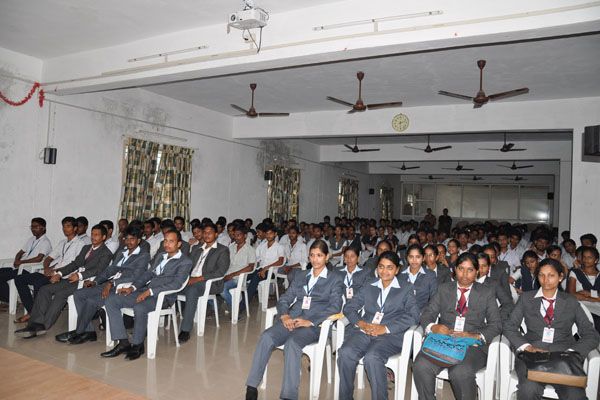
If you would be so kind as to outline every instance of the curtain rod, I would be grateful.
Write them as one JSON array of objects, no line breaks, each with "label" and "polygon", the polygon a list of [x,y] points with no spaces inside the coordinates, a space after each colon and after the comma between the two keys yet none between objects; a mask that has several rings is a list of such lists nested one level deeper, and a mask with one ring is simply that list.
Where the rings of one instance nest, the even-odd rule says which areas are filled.
[{"label": "curtain rod", "polygon": [[[134,133],[121,135],[121,138],[126,139],[132,138],[135,139],[146,140],[150,140],[144,134],[140,134],[136,135],[135,132]],[[163,141],[154,141],[157,143],[164,145],[175,146],[196,151],[199,151],[200,149],[196,147],[191,147],[176,145],[171,143],[167,143]],[[158,136],[164,136],[168,138],[171,137],[171,138],[175,138],[174,136],[159,134],[161,133],[153,133],[148,131],[148,133],[151,133]]]}]

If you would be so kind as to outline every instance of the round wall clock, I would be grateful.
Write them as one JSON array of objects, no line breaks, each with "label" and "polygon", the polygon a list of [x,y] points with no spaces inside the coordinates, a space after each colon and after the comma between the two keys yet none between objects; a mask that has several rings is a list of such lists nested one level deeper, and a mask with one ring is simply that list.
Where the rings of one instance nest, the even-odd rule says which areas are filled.
[{"label": "round wall clock", "polygon": [[402,132],[406,130],[409,126],[409,120],[407,116],[404,114],[400,113],[396,115],[395,115],[392,120],[392,128],[398,132]]}]

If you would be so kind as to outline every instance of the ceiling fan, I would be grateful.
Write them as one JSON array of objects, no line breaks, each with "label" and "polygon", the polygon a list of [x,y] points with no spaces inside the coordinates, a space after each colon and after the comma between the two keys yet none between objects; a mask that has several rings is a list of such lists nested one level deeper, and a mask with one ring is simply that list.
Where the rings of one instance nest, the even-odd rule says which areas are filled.
[{"label": "ceiling fan", "polygon": [[375,148],[359,149],[357,143],[357,138],[355,138],[355,142],[354,146],[351,146],[347,144],[344,144],[345,147],[349,149],[350,150],[344,150],[347,152],[359,153],[360,152],[367,152],[380,151],[380,148]]},{"label": "ceiling fan", "polygon": [[474,103],[474,108],[480,108],[489,101],[497,100],[528,93],[529,89],[525,87],[504,92],[494,94],[487,96],[486,95],[483,89],[483,70],[486,64],[486,60],[478,60],[477,65],[480,71],[480,81],[479,90],[475,97],[455,93],[441,90],[437,92],[438,94],[461,99],[471,101]]},{"label": "ceiling fan", "polygon": [[502,178],[503,180],[514,181],[526,181],[527,179],[521,176],[518,175],[513,178]]},{"label": "ceiling fan", "polygon": [[441,177],[435,177],[432,175],[430,175],[426,177],[422,177],[421,179],[432,180],[440,180],[445,178]]},{"label": "ceiling fan", "polygon": [[504,144],[499,149],[483,148],[479,148],[479,150],[494,151],[508,152],[515,151],[525,151],[528,149],[524,148],[514,148],[515,144],[513,143],[507,143],[507,135],[505,132],[504,137]]},{"label": "ceiling fan", "polygon": [[358,98],[354,104],[331,96],[327,96],[326,98],[331,101],[351,108],[348,112],[349,114],[352,113],[375,109],[389,108],[394,107],[399,107],[403,105],[401,101],[382,103],[365,104],[362,99],[362,81],[365,75],[363,71],[359,71],[356,75],[359,83],[358,92]]},{"label": "ceiling fan", "polygon": [[460,164],[460,160],[455,168],[441,168],[447,170],[464,171],[472,171],[475,169],[469,168],[464,168],[464,166]]},{"label": "ceiling fan", "polygon": [[280,113],[264,112],[258,113],[254,107],[254,94],[257,84],[255,83],[250,83],[251,95],[251,107],[247,110],[241,107],[234,104],[230,104],[231,107],[243,113],[241,114],[251,118],[260,117],[286,117],[290,115],[289,113]]},{"label": "ceiling fan", "polygon": [[433,152],[452,148],[452,146],[448,145],[449,146],[433,147],[433,149],[430,145],[430,135],[427,135],[427,146],[423,149],[424,148],[419,148],[408,146],[404,146],[407,148],[424,151],[425,153],[429,153]]},{"label": "ceiling fan", "polygon": [[420,168],[420,166],[413,166],[409,167],[405,166],[405,165],[404,161],[401,167],[397,167],[393,166],[393,168],[403,170],[401,171],[416,169]]},{"label": "ceiling fan", "polygon": [[513,160],[512,166],[500,165],[496,165],[498,166],[511,169],[511,170],[515,170],[529,168],[533,167],[533,165],[527,165],[517,166],[515,162]]},{"label": "ceiling fan", "polygon": [[483,177],[474,175],[472,178],[465,179],[461,179],[464,181],[477,181],[484,180],[484,178]]}]

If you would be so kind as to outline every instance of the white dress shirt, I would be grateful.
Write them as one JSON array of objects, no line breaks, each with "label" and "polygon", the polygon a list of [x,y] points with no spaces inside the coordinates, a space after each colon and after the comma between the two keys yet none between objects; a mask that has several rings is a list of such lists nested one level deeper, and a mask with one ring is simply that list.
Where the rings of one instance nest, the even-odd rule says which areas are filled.
[{"label": "white dress shirt", "polygon": [[300,264],[300,269],[305,269],[308,261],[307,249],[302,239],[299,237],[296,242],[292,247],[290,242],[286,249],[286,254],[287,260],[286,265],[291,265]]},{"label": "white dress shirt", "polygon": [[36,257],[40,254],[47,256],[52,251],[52,247],[50,241],[46,235],[46,233],[38,238],[31,236],[24,245],[21,250],[25,253],[21,256],[21,260],[28,260]]},{"label": "white dress shirt", "polygon": [[409,281],[412,283],[410,284],[414,284],[420,273],[421,274],[426,274],[426,273],[422,266],[417,272],[417,273],[413,275],[410,271],[410,267],[404,269],[401,273],[407,276]]},{"label": "white dress shirt", "polygon": [[219,234],[217,238],[217,243],[219,243],[227,247],[231,244],[231,239],[229,235],[225,229],[224,231]]},{"label": "white dress shirt", "polygon": [[348,272],[348,267],[346,266],[341,270],[346,272],[346,276],[344,280],[344,283],[347,288],[351,287],[352,285],[353,275],[363,270],[357,265],[352,273]]},{"label": "white dress shirt", "polygon": [[[546,311],[550,305],[550,303],[544,298],[542,288],[539,288],[534,298],[538,298],[542,297],[542,300],[540,306],[540,313],[544,318],[546,315]],[[517,353],[525,350],[530,344],[531,343],[525,343],[517,349]],[[556,307],[556,300],[558,289],[557,289],[552,297],[548,298],[551,300],[554,300],[553,305],[554,310]]]},{"label": "white dress shirt", "polygon": [[91,244],[91,238],[86,234],[88,233],[85,233],[76,237],[80,238],[79,239],[83,241],[84,245],[88,245]]},{"label": "white dress shirt", "polygon": [[116,253],[120,246],[120,243],[117,237],[115,236],[113,236],[104,242],[106,243],[104,243],[110,251],[114,254]]},{"label": "white dress shirt", "polygon": [[80,252],[84,245],[84,242],[78,237],[76,236],[68,242],[66,238],[60,241],[56,247],[49,255],[53,260],[50,265],[55,271],[65,266],[74,260]]},{"label": "white dress shirt", "polygon": [[234,273],[246,267],[250,264],[256,264],[256,254],[254,249],[250,245],[246,243],[238,250],[237,243],[234,242],[229,245],[230,259],[230,265],[226,275]]},{"label": "white dress shirt", "polygon": [[518,268],[521,264],[520,258],[518,252],[515,250],[508,247],[506,251],[507,252],[502,253],[502,252],[498,255],[498,259],[502,261],[506,261],[509,264],[511,272]]},{"label": "white dress shirt", "polygon": [[258,268],[263,268],[276,262],[277,262],[280,257],[283,257],[285,262],[286,253],[284,247],[277,242],[275,240],[269,248],[268,243],[265,239],[259,246],[256,250],[256,259]]},{"label": "white dress shirt", "polygon": [[202,276],[202,270],[206,259],[211,249],[215,249],[218,247],[218,243],[215,241],[208,249],[206,243],[202,245],[202,251],[201,255],[193,269],[191,273],[191,277],[198,277]]},{"label": "white dress shirt", "polygon": [[[464,294],[466,301],[465,305],[468,311],[468,309],[469,299],[472,288],[472,283],[468,288],[468,289]],[[461,297],[462,292],[463,291],[459,290],[459,287],[457,283],[456,293],[457,299],[454,309],[458,308],[458,303]],[[432,333],[431,332],[431,327],[436,324],[434,323],[430,323],[426,328],[426,334]],[[481,336],[482,340],[486,340],[485,339],[482,334]]]}]

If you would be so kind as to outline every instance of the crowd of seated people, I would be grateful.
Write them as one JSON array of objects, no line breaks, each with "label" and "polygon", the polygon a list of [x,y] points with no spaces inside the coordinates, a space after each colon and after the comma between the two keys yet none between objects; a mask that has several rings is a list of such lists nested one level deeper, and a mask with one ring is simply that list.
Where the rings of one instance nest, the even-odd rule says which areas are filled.
[{"label": "crowd of seated people", "polygon": [[[342,313],[350,322],[338,358],[341,398],[353,398],[354,376],[358,361],[363,358],[373,398],[387,399],[385,360],[401,351],[403,333],[412,325],[419,324],[424,332],[477,339],[481,345],[470,347],[463,362],[448,369],[448,376],[456,398],[476,398],[475,373],[486,364],[487,347],[496,336],[505,333],[516,351],[576,350],[585,357],[600,341],[599,259],[596,237],[590,233],[579,237],[580,247],[567,231],[559,234],[547,226],[488,222],[454,226],[446,211],[437,221],[432,215],[422,221],[373,219],[336,217],[333,222],[326,216],[321,223],[264,220],[254,227],[252,219],[193,219],[188,226],[179,215],[173,219],[119,220],[116,233],[112,222],[106,219],[92,226],[89,236],[87,218],[64,217],[61,222],[64,238],[52,246],[45,234],[46,221],[39,217],[31,219],[31,236],[17,253],[12,266],[0,269],[0,301],[9,301],[8,281],[13,280],[26,312],[15,322],[27,324],[16,331],[17,336],[29,339],[44,335],[55,323],[72,294],[78,317],[76,329],[56,335],[56,341],[75,345],[98,339],[93,321],[104,306],[115,346],[100,356],[113,357],[123,354],[131,361],[144,354],[147,316],[155,307],[159,292],[181,289],[186,298],[178,340],[183,344],[190,339],[199,297],[205,294],[206,280],[224,278],[212,283],[210,293],[217,295],[227,314],[233,306],[230,290],[236,288],[240,274],[247,273],[247,288],[250,302],[272,270],[278,278],[286,275],[289,287],[277,302],[278,320],[260,336],[247,381],[247,398],[254,399],[273,348],[285,344],[284,380],[280,398],[298,399],[301,348],[317,340],[320,323],[331,314]],[[418,354],[412,371],[420,397],[433,399],[439,366]],[[529,383],[521,365],[517,363],[519,398],[541,398],[540,386]],[[129,335],[119,309],[125,307],[134,308],[133,334]],[[554,320],[578,325],[578,341],[574,343],[563,325],[551,328]],[[583,393],[572,387],[558,387],[565,398],[576,398]],[[42,264],[41,272],[28,272],[26,265]],[[530,329],[524,336],[518,329],[523,318]],[[163,306],[172,306],[178,296],[168,295]],[[581,303],[591,311],[593,322],[587,321]],[[552,329],[554,340],[547,338],[545,329]]]}]

